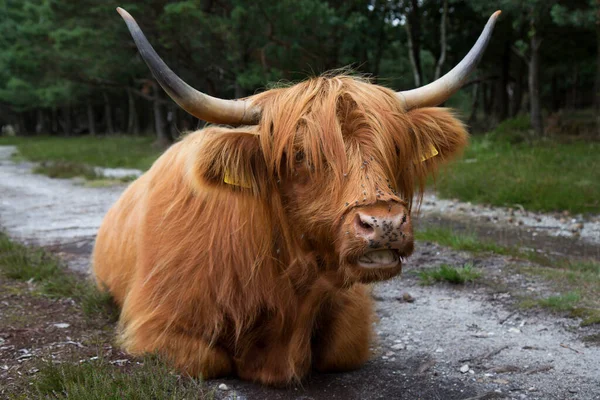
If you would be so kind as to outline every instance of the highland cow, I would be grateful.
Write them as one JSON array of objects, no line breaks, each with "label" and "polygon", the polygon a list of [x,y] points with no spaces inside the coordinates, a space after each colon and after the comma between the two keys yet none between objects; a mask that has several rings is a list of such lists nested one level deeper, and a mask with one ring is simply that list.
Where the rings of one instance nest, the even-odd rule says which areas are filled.
[{"label": "highland cow", "polygon": [[479,60],[489,40],[498,12],[491,17],[476,45],[459,65],[439,80],[421,88],[398,93],[353,76],[333,75],[314,78],[290,87],[274,89],[237,101],[217,99],[196,91],[179,79],[158,57],[129,13],[119,8],[142,55],[160,84],[177,103],[195,116],[217,124],[188,135],[165,152],[143,176],[133,182],[107,214],[98,233],[93,258],[93,272],[99,286],[111,292],[120,307],[120,339],[124,350],[133,355],[156,352],[163,355],[185,374],[210,378],[232,375],[266,384],[284,385],[300,381],[313,368],[319,371],[343,371],[358,368],[369,358],[374,312],[368,284],[398,276],[405,258],[412,254],[414,242],[411,220],[412,200],[422,194],[426,178],[467,144],[466,127],[447,110],[435,107],[456,92]]}]

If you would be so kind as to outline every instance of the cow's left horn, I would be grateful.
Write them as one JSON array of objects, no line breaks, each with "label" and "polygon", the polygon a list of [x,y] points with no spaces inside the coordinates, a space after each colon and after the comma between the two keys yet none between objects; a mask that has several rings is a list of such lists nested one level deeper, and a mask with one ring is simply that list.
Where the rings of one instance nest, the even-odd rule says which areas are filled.
[{"label": "cow's left horn", "polygon": [[257,124],[260,118],[261,110],[249,100],[224,100],[207,95],[191,87],[176,75],[164,62],[158,55],[150,44],[134,19],[128,12],[119,7],[117,10],[126,23],[131,34],[141,55],[159,84],[176,103],[189,113],[202,120],[215,123],[235,125],[250,125]]},{"label": "cow's left horn", "polygon": [[475,69],[483,54],[490,40],[497,19],[501,12],[500,10],[494,13],[489,19],[483,31],[475,44],[469,52],[460,63],[442,77],[429,84],[422,87],[407,91],[397,92],[398,96],[404,104],[406,110],[421,107],[429,107],[436,106],[446,101],[457,91],[461,88],[469,74]]}]

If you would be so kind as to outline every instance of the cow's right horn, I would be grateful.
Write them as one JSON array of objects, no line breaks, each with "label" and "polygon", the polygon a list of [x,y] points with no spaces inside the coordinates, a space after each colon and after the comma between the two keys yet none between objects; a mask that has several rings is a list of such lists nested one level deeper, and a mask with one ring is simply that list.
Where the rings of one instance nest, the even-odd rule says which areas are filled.
[{"label": "cow's right horn", "polygon": [[442,77],[424,86],[414,89],[397,93],[406,110],[422,107],[432,107],[441,104],[447,100],[456,92],[461,88],[469,75],[477,66],[491,38],[496,21],[501,12],[497,10],[489,19],[476,43],[460,63]]},{"label": "cow's right horn", "polygon": [[131,34],[141,55],[159,84],[176,103],[189,113],[202,120],[215,123],[234,125],[252,125],[258,123],[261,112],[260,108],[252,104],[251,100],[224,100],[207,95],[191,87],[176,75],[164,62],[158,55],[150,44],[134,19],[127,11],[119,7],[117,10],[126,23]]}]

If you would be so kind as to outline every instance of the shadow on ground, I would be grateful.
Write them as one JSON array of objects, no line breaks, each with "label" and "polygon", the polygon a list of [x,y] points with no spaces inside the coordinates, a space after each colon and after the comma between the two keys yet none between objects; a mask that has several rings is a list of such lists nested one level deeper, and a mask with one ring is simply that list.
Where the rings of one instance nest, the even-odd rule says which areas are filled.
[{"label": "shadow on ground", "polygon": [[[466,387],[464,383],[458,380],[453,380],[437,376],[426,370],[433,365],[429,361],[427,354],[385,363],[377,359],[371,361],[362,368],[353,372],[329,374],[314,373],[301,387],[281,389],[270,388],[233,379],[219,380],[228,386],[228,392],[220,390],[217,397],[224,399],[254,399],[277,400],[291,399],[298,400],[328,400],[341,399],[345,400],[358,399],[421,399],[425,400],[434,399],[442,399],[446,400],[474,398],[478,395],[474,388]],[[492,396],[487,398],[500,398]]]}]

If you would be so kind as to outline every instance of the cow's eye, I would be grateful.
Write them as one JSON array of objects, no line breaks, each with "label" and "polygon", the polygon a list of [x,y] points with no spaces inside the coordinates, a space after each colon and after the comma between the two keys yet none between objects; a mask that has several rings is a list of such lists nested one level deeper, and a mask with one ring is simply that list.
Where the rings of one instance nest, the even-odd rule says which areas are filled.
[{"label": "cow's eye", "polygon": [[295,154],[295,161],[298,163],[303,162],[305,157],[304,152],[302,151],[297,151]]}]

